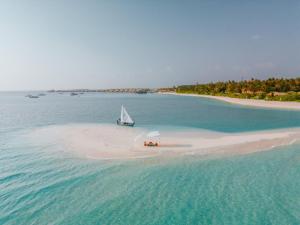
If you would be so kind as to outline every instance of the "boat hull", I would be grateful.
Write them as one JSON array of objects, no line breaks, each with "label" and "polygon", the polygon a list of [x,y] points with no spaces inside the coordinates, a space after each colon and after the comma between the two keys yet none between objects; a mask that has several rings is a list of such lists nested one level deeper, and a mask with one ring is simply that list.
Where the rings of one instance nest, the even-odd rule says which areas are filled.
[{"label": "boat hull", "polygon": [[123,126],[128,126],[133,127],[135,123],[134,122],[132,123],[121,122],[120,118],[119,120],[118,118],[117,123],[118,125]]}]

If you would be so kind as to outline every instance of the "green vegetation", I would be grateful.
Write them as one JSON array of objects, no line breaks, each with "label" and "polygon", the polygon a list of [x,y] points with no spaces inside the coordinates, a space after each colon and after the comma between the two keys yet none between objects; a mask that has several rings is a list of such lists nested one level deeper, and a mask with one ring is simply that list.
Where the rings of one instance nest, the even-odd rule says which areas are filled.
[{"label": "green vegetation", "polygon": [[272,100],[281,101],[300,101],[300,76],[299,78],[289,79],[282,79],[272,78],[265,80],[260,80],[254,79],[242,81],[231,81],[210,83],[206,84],[186,85],[179,86],[172,89],[178,93],[202,94],[205,95],[224,96],[237,98],[256,99]]}]

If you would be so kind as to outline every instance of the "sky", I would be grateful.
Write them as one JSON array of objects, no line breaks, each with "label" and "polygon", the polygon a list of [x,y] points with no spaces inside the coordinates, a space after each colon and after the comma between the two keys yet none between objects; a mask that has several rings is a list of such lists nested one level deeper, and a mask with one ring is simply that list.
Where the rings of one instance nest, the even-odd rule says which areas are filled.
[{"label": "sky", "polygon": [[300,77],[300,0],[275,1],[265,0],[219,0],[187,0],[183,1],[169,0],[139,0],[134,1],[94,0],[31,0],[0,0],[0,90],[37,90],[83,88],[164,87],[183,84],[203,83],[233,79],[237,80],[253,78],[264,79],[270,77]]}]

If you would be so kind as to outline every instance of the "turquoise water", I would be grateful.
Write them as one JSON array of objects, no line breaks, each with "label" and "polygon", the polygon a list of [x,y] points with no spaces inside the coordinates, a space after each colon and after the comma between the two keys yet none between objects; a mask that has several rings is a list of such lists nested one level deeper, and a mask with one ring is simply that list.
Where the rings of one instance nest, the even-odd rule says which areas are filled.
[{"label": "turquoise water", "polygon": [[107,161],[82,159],[56,147],[55,143],[41,145],[29,142],[24,136],[34,128],[57,124],[82,123],[114,123],[119,114],[121,104],[125,105],[140,127],[167,129],[178,129],[197,128],[227,132],[237,132],[279,128],[300,127],[300,111],[254,109],[236,106],[214,100],[186,97],[151,95],[87,94],[80,97],[71,97],[67,95],[50,94],[39,99],[28,99],[24,97],[25,93],[0,93],[0,224],[161,224],[300,224],[300,146],[296,144],[290,146],[277,148],[272,151],[239,156],[199,157],[187,157],[172,159],[155,158],[143,160],[121,161]]}]

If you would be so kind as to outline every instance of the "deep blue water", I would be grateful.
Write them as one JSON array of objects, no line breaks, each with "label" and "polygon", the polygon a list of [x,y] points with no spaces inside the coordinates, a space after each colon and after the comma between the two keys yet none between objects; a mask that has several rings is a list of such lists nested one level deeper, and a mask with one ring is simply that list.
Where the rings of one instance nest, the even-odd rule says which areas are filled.
[{"label": "deep blue water", "polygon": [[24,97],[25,93],[0,93],[0,224],[139,224],[258,224],[300,224],[300,148],[298,144],[277,148],[271,151],[239,156],[201,157],[188,157],[172,159],[164,159],[156,158],[143,160],[121,161],[109,161],[81,159],[61,149],[54,148],[51,144],[41,145],[30,142],[23,136],[33,128],[56,124],[81,123],[114,123],[119,115],[120,107],[123,103],[136,121],[137,126],[165,129],[181,129],[198,128],[226,132],[237,132],[279,128],[300,127],[300,111],[257,109],[232,105],[214,100],[198,98],[158,95],[85,94],[79,97],[66,95],[50,94],[39,99],[29,99]]}]

